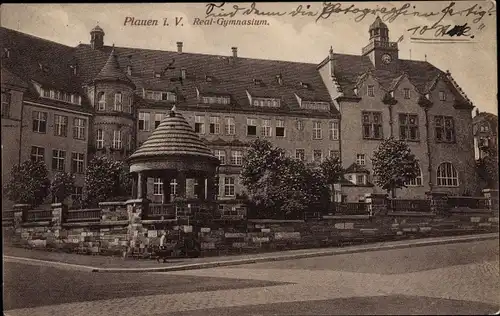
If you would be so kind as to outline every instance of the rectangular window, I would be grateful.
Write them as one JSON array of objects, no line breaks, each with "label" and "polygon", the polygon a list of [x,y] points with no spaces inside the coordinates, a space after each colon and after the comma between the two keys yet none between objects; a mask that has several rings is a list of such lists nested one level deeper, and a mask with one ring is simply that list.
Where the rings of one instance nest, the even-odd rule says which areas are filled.
[{"label": "rectangular window", "polygon": [[242,163],[242,152],[238,150],[234,150],[236,151],[231,151],[231,164],[234,165],[241,165]]},{"label": "rectangular window", "polygon": [[100,111],[105,111],[106,109],[106,94],[103,92],[99,92],[97,95],[97,110]]},{"label": "rectangular window", "polygon": [[442,101],[446,101],[446,93],[443,91],[439,91],[439,100]]},{"label": "rectangular window", "polygon": [[155,113],[155,124],[154,122],[155,129],[158,127],[162,120],[164,116],[164,114],[160,113]]},{"label": "rectangular window", "polygon": [[338,157],[339,159],[340,155],[340,152],[337,150],[329,150],[329,157],[331,158]]},{"label": "rectangular window", "polygon": [[114,104],[114,111],[117,111],[122,112],[122,94],[120,93],[115,93]]},{"label": "rectangular window", "polygon": [[262,120],[262,123],[261,136],[270,137],[272,136],[271,121],[269,120]]},{"label": "rectangular window", "polygon": [[235,135],[235,125],[234,118],[232,117],[226,117],[225,120],[225,134],[228,135]]},{"label": "rectangular window", "polygon": [[256,119],[247,119],[247,135],[250,136],[256,136],[257,134],[257,128]]},{"label": "rectangular window", "polygon": [[72,153],[72,172],[75,173],[83,173],[84,171],[84,154],[82,153]]},{"label": "rectangular window", "polygon": [[102,129],[98,129],[96,132],[96,148],[98,149],[102,149],[104,146],[104,133]]},{"label": "rectangular window", "polygon": [[419,140],[419,135],[418,116],[413,114],[399,114],[400,136],[400,140],[411,140],[415,141]]},{"label": "rectangular window", "polygon": [[40,161],[44,162],[45,161],[44,154],[44,147],[32,146],[31,151],[31,160],[34,161]]},{"label": "rectangular window", "polygon": [[303,161],[305,161],[305,150],[303,149],[296,149],[295,154],[296,159]]},{"label": "rectangular window", "polygon": [[129,96],[124,103],[124,111],[127,113],[132,113],[132,109],[133,97],[131,96]]},{"label": "rectangular window", "polygon": [[210,119],[210,131],[209,129],[210,134],[220,134],[220,124],[219,117],[213,116],[211,116]]},{"label": "rectangular window", "polygon": [[406,99],[410,99],[410,90],[409,88],[404,88],[403,90],[405,100]]},{"label": "rectangular window", "polygon": [[357,175],[356,178],[356,182],[357,180],[356,184],[359,185],[365,185],[365,175]]},{"label": "rectangular window", "polygon": [[49,98],[50,96],[50,90],[46,89],[42,89],[42,93],[43,97]]},{"label": "rectangular window", "polygon": [[201,134],[205,134],[205,118],[206,117],[202,116],[195,115],[195,132]]},{"label": "rectangular window", "polygon": [[153,195],[163,195],[163,183],[161,179],[162,178],[154,178],[153,185]]},{"label": "rectangular window", "polygon": [[74,118],[73,127],[73,138],[76,139],[84,140],[85,139],[86,129],[86,123],[85,119],[78,118]]},{"label": "rectangular window", "polygon": [[372,85],[368,85],[367,89],[367,93],[369,97],[373,97],[375,96],[374,91],[374,86]]},{"label": "rectangular window", "polygon": [[356,163],[361,166],[364,166],[366,162],[365,159],[365,154],[357,154],[356,159]]},{"label": "rectangular window", "polygon": [[61,136],[66,137],[67,135],[67,131],[68,117],[59,115],[55,114],[57,115],[54,115],[55,124],[54,129],[54,135],[57,136]]},{"label": "rectangular window", "polygon": [[1,117],[10,117],[10,112],[11,98],[11,94],[7,92],[2,92],[1,95]]},{"label": "rectangular window", "polygon": [[435,133],[436,141],[441,142],[447,142],[451,143],[455,142],[455,137],[454,122],[453,117],[445,116],[435,116]]},{"label": "rectangular window", "polygon": [[33,131],[35,132],[42,133],[46,133],[47,123],[47,113],[45,112],[33,111]]},{"label": "rectangular window", "polygon": [[215,153],[214,153],[216,157],[220,160],[220,164],[223,165],[225,164],[225,158],[226,154],[224,150],[215,150]]},{"label": "rectangular window", "polygon": [[321,139],[322,137],[322,135],[321,122],[313,122],[313,139]]},{"label": "rectangular window", "polygon": [[322,150],[314,150],[313,153],[313,161],[316,162],[320,163],[322,160]]},{"label": "rectangular window", "polygon": [[177,194],[177,181],[176,179],[172,179],[170,185],[170,193],[173,197],[174,196]]},{"label": "rectangular window", "polygon": [[63,150],[59,150],[55,149],[57,150],[53,150],[52,161],[52,169],[58,171],[64,171],[65,169],[65,156],[66,152]]},{"label": "rectangular window", "polygon": [[224,195],[227,196],[234,196],[235,194],[235,181],[234,177],[225,177],[224,180]]},{"label": "rectangular window", "polygon": [[115,130],[113,133],[113,140],[112,147],[115,149],[122,149],[122,134],[120,130]]},{"label": "rectangular window", "polygon": [[338,140],[339,138],[339,122],[337,121],[332,121],[331,123],[330,121],[329,132],[329,139],[332,140]]},{"label": "rectangular window", "polygon": [[278,137],[285,137],[285,122],[282,120],[276,120],[276,124],[275,135]]},{"label": "rectangular window", "polygon": [[141,131],[149,131],[150,127],[150,113],[146,112],[139,112],[139,121],[138,119],[139,129]]},{"label": "rectangular window", "polygon": [[363,112],[362,115],[363,128],[362,131],[364,139],[383,139],[382,122],[382,112]]}]

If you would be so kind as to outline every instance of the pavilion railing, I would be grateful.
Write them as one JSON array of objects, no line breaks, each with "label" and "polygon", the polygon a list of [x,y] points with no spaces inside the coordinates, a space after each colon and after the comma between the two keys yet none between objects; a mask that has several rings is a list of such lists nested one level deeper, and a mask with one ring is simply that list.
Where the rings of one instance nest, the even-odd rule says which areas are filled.
[{"label": "pavilion railing", "polygon": [[101,220],[101,210],[100,208],[98,209],[82,209],[68,210],[66,216],[66,222],[97,222]]},{"label": "pavilion railing", "polygon": [[490,207],[490,203],[488,198],[482,197],[455,196],[449,196],[447,199],[447,203],[448,207],[452,208],[457,207],[467,207],[473,209],[489,209]]},{"label": "pavilion railing", "polygon": [[391,211],[396,212],[431,212],[431,207],[430,200],[426,199],[390,199],[388,202],[388,207]]},{"label": "pavilion railing", "polygon": [[26,221],[29,222],[52,221],[52,211],[50,210],[28,210],[26,216]]}]

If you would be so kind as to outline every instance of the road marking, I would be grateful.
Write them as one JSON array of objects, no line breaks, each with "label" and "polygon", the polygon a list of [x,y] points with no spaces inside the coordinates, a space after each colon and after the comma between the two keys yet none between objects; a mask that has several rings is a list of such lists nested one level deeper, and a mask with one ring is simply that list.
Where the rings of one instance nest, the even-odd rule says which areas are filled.
[{"label": "road marking", "polygon": [[35,265],[54,266],[62,267],[65,268],[69,268],[88,271],[93,271],[98,268],[94,267],[81,265],[64,263],[63,262],[49,261],[22,257],[8,256],[4,255],[3,257],[5,262],[10,262],[23,263]]}]

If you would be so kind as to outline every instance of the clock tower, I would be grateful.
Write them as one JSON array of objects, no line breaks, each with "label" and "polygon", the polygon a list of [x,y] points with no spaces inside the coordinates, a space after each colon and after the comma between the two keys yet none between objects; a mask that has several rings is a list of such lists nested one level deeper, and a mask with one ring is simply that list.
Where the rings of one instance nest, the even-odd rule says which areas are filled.
[{"label": "clock tower", "polygon": [[382,21],[378,15],[374,22],[370,26],[369,30],[370,38],[369,44],[362,49],[362,56],[368,56],[376,69],[391,69],[398,59],[398,46],[397,42],[389,42],[389,30],[386,24],[382,22]]}]

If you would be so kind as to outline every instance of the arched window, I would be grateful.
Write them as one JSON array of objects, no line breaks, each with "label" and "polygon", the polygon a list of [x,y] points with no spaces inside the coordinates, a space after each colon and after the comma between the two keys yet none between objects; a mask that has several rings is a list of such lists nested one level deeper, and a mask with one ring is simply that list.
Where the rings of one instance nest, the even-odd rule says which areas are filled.
[{"label": "arched window", "polygon": [[422,171],[419,165],[419,172],[417,177],[412,179],[405,183],[408,186],[422,186],[423,184],[423,180]]},{"label": "arched window", "polygon": [[458,174],[455,168],[451,163],[447,162],[440,164],[437,170],[437,185],[440,186],[458,186]]},{"label": "arched window", "polygon": [[98,110],[101,111],[105,111],[106,105],[105,93],[103,92],[99,92],[98,95]]}]

